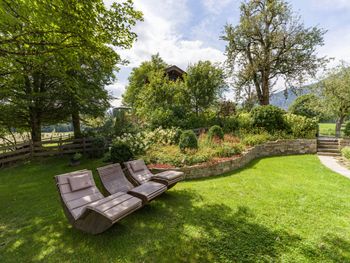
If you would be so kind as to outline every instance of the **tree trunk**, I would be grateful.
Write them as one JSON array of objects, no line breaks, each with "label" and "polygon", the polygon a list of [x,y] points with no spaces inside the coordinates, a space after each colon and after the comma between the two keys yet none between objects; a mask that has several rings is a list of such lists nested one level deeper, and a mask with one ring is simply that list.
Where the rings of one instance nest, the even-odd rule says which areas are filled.
[{"label": "tree trunk", "polygon": [[269,89],[269,73],[264,71],[262,75],[262,96],[260,100],[260,104],[263,105],[269,105],[269,96],[270,98]]},{"label": "tree trunk", "polygon": [[31,133],[31,137],[33,142],[40,142],[41,140],[41,117],[39,113],[34,109],[31,109],[30,112],[30,119]]},{"label": "tree trunk", "polygon": [[81,128],[80,125],[80,119],[79,112],[77,111],[72,113],[72,122],[74,133],[74,135],[75,139],[82,138]]},{"label": "tree trunk", "polygon": [[341,137],[341,129],[343,122],[345,118],[344,116],[341,116],[337,119],[336,124],[336,136],[337,138]]}]

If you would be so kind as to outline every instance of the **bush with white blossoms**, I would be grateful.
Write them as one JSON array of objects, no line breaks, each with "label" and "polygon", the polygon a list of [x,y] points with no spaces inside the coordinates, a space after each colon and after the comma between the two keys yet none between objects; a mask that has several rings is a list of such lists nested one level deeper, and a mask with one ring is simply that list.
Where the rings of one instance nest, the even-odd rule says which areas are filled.
[{"label": "bush with white blossoms", "polygon": [[163,129],[160,127],[152,131],[147,131],[139,132],[135,134],[130,133],[126,133],[114,139],[113,142],[117,143],[120,142],[127,144],[134,155],[142,154],[149,149],[152,145],[170,145],[176,143],[176,137],[178,133],[178,128]]}]

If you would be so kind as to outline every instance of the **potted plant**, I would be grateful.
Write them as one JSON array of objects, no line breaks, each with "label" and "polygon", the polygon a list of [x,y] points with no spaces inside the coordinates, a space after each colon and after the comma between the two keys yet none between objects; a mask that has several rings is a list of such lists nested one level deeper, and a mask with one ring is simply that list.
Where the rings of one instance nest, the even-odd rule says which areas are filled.
[{"label": "potted plant", "polygon": [[82,157],[82,154],[80,153],[75,153],[72,157],[70,161],[71,162],[71,166],[76,166],[80,164],[80,161]]}]

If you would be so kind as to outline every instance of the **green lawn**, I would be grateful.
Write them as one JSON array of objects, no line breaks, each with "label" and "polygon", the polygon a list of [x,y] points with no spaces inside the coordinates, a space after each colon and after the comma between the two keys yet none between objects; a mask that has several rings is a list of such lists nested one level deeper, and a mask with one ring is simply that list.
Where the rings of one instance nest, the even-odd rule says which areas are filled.
[{"label": "green lawn", "polygon": [[322,135],[335,136],[335,125],[336,127],[335,123],[319,123],[319,134]]},{"label": "green lawn", "polygon": [[[321,165],[317,157],[313,155],[278,157],[262,159],[254,162],[246,168],[226,175],[208,179],[187,181],[180,183],[155,201],[128,217],[101,235],[95,236],[82,233],[69,226],[61,208],[52,175],[73,170],[67,166],[68,160],[47,160],[14,168],[0,170],[0,262],[157,262],[350,262],[350,180],[332,172]],[[77,169],[84,168],[92,169],[101,164],[100,161],[87,160]]]}]

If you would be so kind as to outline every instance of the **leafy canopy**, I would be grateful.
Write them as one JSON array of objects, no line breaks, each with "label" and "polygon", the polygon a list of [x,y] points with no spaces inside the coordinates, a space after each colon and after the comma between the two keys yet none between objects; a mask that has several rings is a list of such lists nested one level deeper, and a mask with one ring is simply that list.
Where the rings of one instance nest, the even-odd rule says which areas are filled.
[{"label": "leafy canopy", "polygon": [[232,74],[235,79],[234,87],[239,95],[252,84],[255,88],[257,97],[260,104],[265,105],[269,104],[269,98],[275,82],[280,78],[285,80],[287,84],[300,83],[307,77],[314,76],[318,68],[325,62],[325,58],[317,58],[315,51],[317,46],[323,45],[323,36],[325,31],[316,27],[307,28],[293,12],[291,6],[286,2],[282,0],[250,0],[242,3],[240,10],[240,20],[239,24],[235,26],[228,24],[225,27],[225,33],[221,38],[227,42],[226,49],[226,62],[227,70]]},{"label": "leafy canopy", "polygon": [[321,98],[314,94],[306,94],[301,96],[300,96],[290,105],[289,110],[292,114],[303,116],[310,118],[316,117],[318,118],[322,118],[324,114],[323,105],[321,99]]}]

